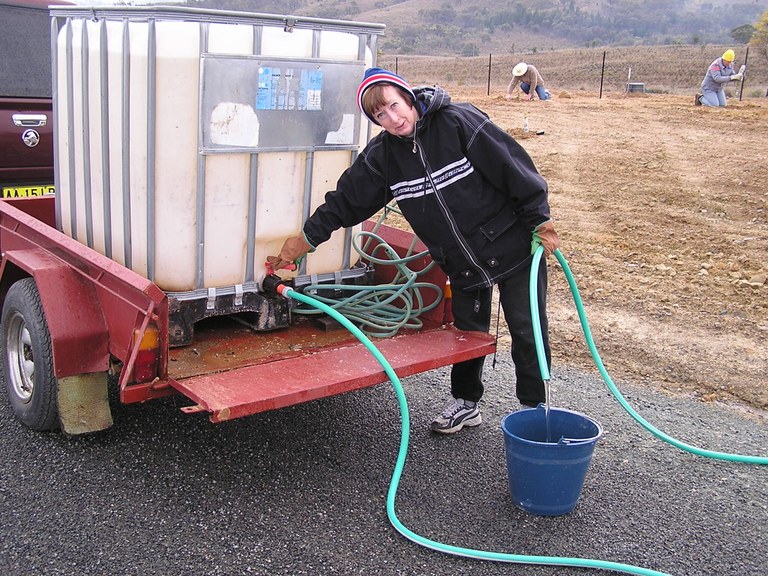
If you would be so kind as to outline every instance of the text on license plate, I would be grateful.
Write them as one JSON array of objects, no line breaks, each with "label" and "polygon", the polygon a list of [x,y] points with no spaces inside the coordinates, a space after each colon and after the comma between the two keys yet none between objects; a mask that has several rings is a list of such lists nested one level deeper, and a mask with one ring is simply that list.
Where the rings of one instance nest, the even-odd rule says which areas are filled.
[{"label": "text on license plate", "polygon": [[35,196],[40,196],[54,193],[55,189],[53,185],[39,185],[35,186],[7,187],[2,187],[2,198],[15,198]]}]

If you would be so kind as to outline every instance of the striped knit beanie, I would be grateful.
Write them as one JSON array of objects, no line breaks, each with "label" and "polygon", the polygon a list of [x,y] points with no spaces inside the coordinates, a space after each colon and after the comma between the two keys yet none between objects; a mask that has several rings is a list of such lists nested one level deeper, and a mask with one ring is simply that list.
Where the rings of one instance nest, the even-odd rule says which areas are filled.
[{"label": "striped knit beanie", "polygon": [[366,70],[362,81],[358,89],[357,98],[358,105],[361,111],[368,117],[370,121],[378,125],[380,124],[371,116],[366,111],[363,106],[363,96],[367,90],[375,84],[384,83],[390,84],[399,87],[409,94],[414,105],[416,102],[416,97],[410,85],[401,77],[390,71],[380,68],[373,67]]}]

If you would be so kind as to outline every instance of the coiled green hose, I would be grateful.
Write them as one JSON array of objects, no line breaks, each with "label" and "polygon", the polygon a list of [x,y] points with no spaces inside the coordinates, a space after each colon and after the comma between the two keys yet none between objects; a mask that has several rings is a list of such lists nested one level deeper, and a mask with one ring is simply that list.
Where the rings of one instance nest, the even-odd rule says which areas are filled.
[{"label": "coiled green hose", "polygon": [[[394,249],[375,233],[375,229],[371,232],[360,232],[355,236],[352,247],[372,265],[384,265],[392,267],[397,271],[390,283],[385,285],[311,284],[302,288],[303,293],[311,293],[315,300],[325,303],[351,320],[369,337],[389,337],[394,335],[402,328],[421,330],[423,325],[419,316],[437,306],[442,298],[443,287],[427,282],[421,282],[417,279],[435,266],[432,260],[423,269],[414,271],[408,265],[424,257],[426,252],[413,253],[416,237],[404,257],[400,257]],[[423,290],[433,291],[437,296],[431,304],[424,305]],[[322,313],[315,306],[308,309],[295,309],[296,313],[312,315]],[[336,294],[346,294],[342,298],[322,296],[319,292],[331,290]],[[359,245],[361,238],[363,246]]]}]

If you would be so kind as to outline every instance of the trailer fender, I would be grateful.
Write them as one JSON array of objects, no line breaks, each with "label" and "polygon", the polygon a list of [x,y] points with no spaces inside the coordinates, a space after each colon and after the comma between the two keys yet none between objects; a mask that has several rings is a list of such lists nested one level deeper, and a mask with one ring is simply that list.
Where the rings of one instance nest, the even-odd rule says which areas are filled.
[{"label": "trailer fender", "polygon": [[98,372],[105,373],[109,367],[108,330],[100,305],[94,284],[73,268],[42,249],[22,250],[10,250],[4,253],[1,273],[4,281],[9,276],[16,276],[8,270],[10,264],[23,270],[33,277],[39,292],[45,317],[51,336],[55,378],[60,378]]},{"label": "trailer fender", "polygon": [[[80,434],[102,430],[111,426],[112,420],[108,396],[107,376],[105,372],[75,375],[58,378],[54,377],[54,365],[51,336],[37,285],[33,276],[24,276],[13,284],[8,291],[2,310],[3,372],[11,406],[17,417],[29,427],[36,430],[52,430],[60,428],[67,434]],[[22,270],[11,265],[16,278]]]}]

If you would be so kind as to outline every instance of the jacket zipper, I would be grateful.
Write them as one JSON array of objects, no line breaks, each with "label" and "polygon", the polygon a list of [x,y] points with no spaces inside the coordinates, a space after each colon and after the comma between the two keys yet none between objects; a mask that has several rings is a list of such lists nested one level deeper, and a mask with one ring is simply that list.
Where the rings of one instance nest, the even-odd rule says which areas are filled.
[{"label": "jacket zipper", "polygon": [[416,132],[414,134],[414,153],[418,150],[420,159],[426,173],[427,178],[445,218],[449,224],[453,235],[455,239],[459,244],[466,258],[479,269],[484,279],[486,286],[492,286],[491,276],[479,262],[463,236],[460,232],[456,223],[441,193],[438,189],[433,180],[431,173],[431,169],[423,153],[423,149],[417,142]]}]

